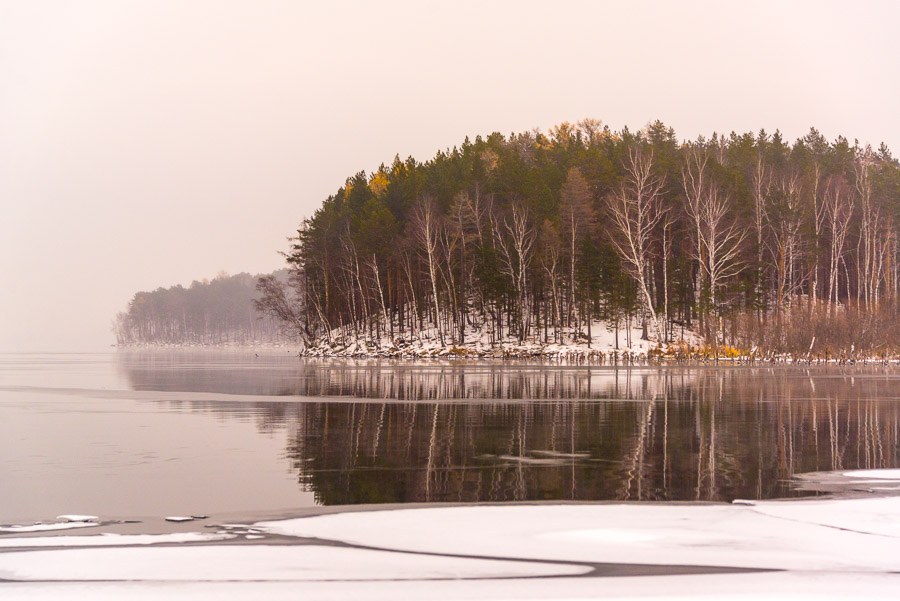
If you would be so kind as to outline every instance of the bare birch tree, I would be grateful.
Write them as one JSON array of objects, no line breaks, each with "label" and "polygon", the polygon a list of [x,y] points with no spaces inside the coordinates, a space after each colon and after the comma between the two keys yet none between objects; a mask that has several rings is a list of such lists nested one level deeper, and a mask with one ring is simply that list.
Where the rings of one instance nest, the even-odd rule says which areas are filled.
[{"label": "bare birch tree", "polygon": [[558,231],[550,221],[546,220],[542,226],[540,235],[541,243],[540,263],[550,285],[550,292],[552,311],[552,321],[554,328],[554,342],[562,342],[560,329],[562,322],[560,291],[560,266],[561,262],[560,243]]},{"label": "bare birch tree", "polygon": [[[358,306],[361,311],[361,316],[357,310],[357,316],[354,322],[354,333],[360,324],[364,330],[364,333],[368,333],[369,327],[368,297],[363,282],[363,275],[357,250],[348,232],[342,236],[341,241],[344,248],[344,262],[343,267],[348,279],[348,292],[354,307]],[[357,300],[356,292],[360,293]],[[361,319],[362,323],[356,324]]]},{"label": "bare birch tree", "polygon": [[[825,190],[824,204],[827,224],[830,231],[830,256],[829,265],[828,298],[832,315],[839,299],[838,292],[838,272],[846,250],[845,245],[853,210],[853,203],[851,194],[845,183],[837,178],[831,178]],[[851,293],[848,288],[847,293]]]},{"label": "bare birch tree", "polygon": [[453,323],[453,327],[448,331],[452,337],[460,336],[456,339],[460,343],[463,329],[460,312],[458,308],[458,292],[454,268],[457,262],[455,252],[461,236],[453,226],[454,221],[448,220],[439,229],[439,245],[442,251],[443,261],[443,267],[438,267],[448,292],[449,298],[450,319]]},{"label": "bare birch tree", "polygon": [[518,335],[520,342],[524,340],[530,327],[531,313],[530,299],[527,283],[527,274],[533,255],[532,251],[536,236],[525,209],[520,207],[514,202],[509,216],[495,221],[494,236],[500,250],[501,262],[501,269],[511,280],[515,290],[518,315]]},{"label": "bare birch tree", "polygon": [[438,286],[439,234],[440,220],[433,197],[425,197],[416,207],[413,213],[413,222],[414,234],[418,242],[419,248],[427,263],[432,291],[432,297],[434,312],[434,323],[441,345],[445,344],[441,324],[441,315],[439,303]]},{"label": "bare birch tree", "polygon": [[[739,274],[746,267],[740,260],[740,251],[747,232],[739,229],[736,223],[729,218],[730,202],[728,196],[721,192],[717,186],[709,186],[701,198],[699,207],[700,223],[700,255],[696,258],[702,266],[709,289],[710,304],[715,311],[719,306],[719,289],[725,280]],[[719,326],[717,318],[714,334],[717,338]]]},{"label": "bare birch tree", "polygon": [[701,207],[708,183],[707,171],[706,167],[709,157],[708,152],[700,146],[692,145],[687,151],[682,169],[682,182],[685,193],[685,208],[692,225],[689,229],[691,238],[696,275],[694,282],[694,304],[700,311],[701,303],[701,292],[703,288],[703,261],[701,228],[702,224],[702,214]]},{"label": "bare birch tree", "polygon": [[580,332],[581,326],[581,314],[576,312],[576,265],[579,259],[578,244],[594,225],[596,218],[591,200],[591,193],[587,182],[579,169],[575,167],[570,169],[561,191],[560,221],[563,225],[569,253],[569,292],[567,318],[570,328],[574,311],[576,313],[577,327]]},{"label": "bare birch tree", "polygon": [[814,237],[813,242],[813,253],[811,265],[810,300],[811,305],[815,305],[819,299],[820,253],[820,240],[822,236],[826,214],[825,204],[821,198],[823,186],[823,168],[817,157],[813,162],[812,175],[812,183],[810,187],[811,207],[811,215],[813,222]]},{"label": "bare birch tree", "polygon": [[755,296],[758,303],[763,300],[763,262],[765,247],[765,232],[767,228],[768,216],[768,199],[772,184],[772,173],[761,151],[759,150],[751,177],[752,186],[753,210],[753,225],[756,236],[756,245],[757,257],[755,287]]},{"label": "bare birch tree", "polygon": [[858,254],[857,295],[862,297],[868,309],[873,298],[872,281],[872,274],[874,259],[875,238],[877,234],[875,209],[872,196],[873,190],[871,172],[875,161],[871,147],[867,146],[864,151],[858,153],[854,161],[855,187],[860,208],[860,231],[859,244],[862,250]]},{"label": "bare birch tree", "polygon": [[381,307],[382,327],[386,330],[390,328],[390,320],[385,302],[384,291],[381,281],[380,272],[376,256],[373,252],[366,261],[366,265],[371,274],[372,282],[377,293],[377,299]]},{"label": "bare birch tree", "polygon": [[772,233],[771,251],[776,270],[776,287],[778,307],[783,307],[800,288],[795,274],[796,262],[800,252],[802,220],[801,208],[800,179],[796,172],[783,174],[779,179],[777,202],[767,211],[769,227]]},{"label": "bare birch tree", "polygon": [[658,341],[663,341],[662,327],[657,317],[650,289],[649,273],[651,256],[652,235],[662,216],[659,205],[664,183],[663,179],[655,175],[653,167],[653,153],[636,146],[629,147],[624,165],[625,178],[617,191],[607,197],[607,207],[614,231],[612,241],[626,268],[637,284],[644,306],[644,312],[649,318]]},{"label": "bare birch tree", "polygon": [[418,339],[418,335],[416,323],[419,314],[419,310],[417,300],[417,292],[414,280],[418,277],[415,276],[409,251],[405,250],[400,252],[400,264],[408,286],[410,291],[409,300],[411,311],[410,327],[413,337]]}]

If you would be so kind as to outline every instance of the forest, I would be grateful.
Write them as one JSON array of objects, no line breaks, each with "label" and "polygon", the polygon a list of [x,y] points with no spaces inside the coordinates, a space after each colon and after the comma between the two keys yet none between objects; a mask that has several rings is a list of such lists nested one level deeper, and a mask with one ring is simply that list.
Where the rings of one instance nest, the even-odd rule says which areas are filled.
[{"label": "forest", "polygon": [[697,333],[707,346],[741,352],[831,355],[896,353],[897,348],[900,165],[883,143],[877,150],[842,137],[829,141],[815,129],[790,144],[779,131],[724,135],[679,142],[673,129],[657,121],[638,131],[615,131],[591,119],[539,131],[468,139],[422,163],[411,157],[353,175],[301,225],[287,252],[289,280],[260,279],[260,310],[295,326],[305,343],[329,349],[357,342],[377,347],[426,338],[445,346],[464,345],[473,335],[492,343],[591,344],[599,329],[640,328],[642,338],[664,343],[681,340],[685,331]]},{"label": "forest", "polygon": [[520,134],[479,136],[422,163],[410,158],[354,175],[301,225],[286,254],[288,268],[263,276],[221,274],[213,280],[137,293],[113,326],[119,345],[302,343],[318,355],[349,348],[356,354],[429,341],[433,347],[461,350],[474,341],[491,345],[552,345],[588,349],[604,331],[614,331],[615,349],[635,346],[632,334],[658,345],[698,342],[719,354],[781,354],[822,358],[896,356],[900,348],[897,324],[900,194],[900,165],[883,143],[877,150],[840,137],[830,143],[815,129],[789,145],[778,131],[679,141],[673,130],[658,121],[637,132],[614,132],[593,119]]},{"label": "forest", "polygon": [[[270,316],[262,316],[255,310],[256,284],[261,276],[244,273],[231,276],[221,272],[214,280],[195,281],[187,288],[180,285],[148,292],[137,292],[125,311],[118,314],[113,325],[118,345],[241,345],[287,343],[296,341],[296,332],[280,320]],[[287,270],[280,270],[267,276],[279,281],[287,278]]]}]

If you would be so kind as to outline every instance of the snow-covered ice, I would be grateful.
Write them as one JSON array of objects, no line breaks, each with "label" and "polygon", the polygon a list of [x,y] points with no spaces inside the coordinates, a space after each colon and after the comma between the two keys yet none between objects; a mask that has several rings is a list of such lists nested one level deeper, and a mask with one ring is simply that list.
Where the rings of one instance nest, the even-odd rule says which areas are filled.
[{"label": "snow-covered ice", "polygon": [[868,498],[793,502],[770,502],[757,504],[756,509],[761,514],[794,522],[820,525],[828,528],[852,532],[876,535],[880,537],[893,537],[900,540],[900,496]]},{"label": "snow-covered ice", "polygon": [[123,535],[106,533],[98,535],[80,536],[62,536],[18,538],[0,538],[0,548],[63,547],[123,546],[182,543],[205,543],[234,538],[237,535],[225,533],[186,532],[184,533]]},{"label": "snow-covered ice", "polygon": [[10,525],[4,525],[0,526],[0,533],[16,533],[39,532],[99,526],[99,517],[94,515],[70,514],[56,515],[57,523],[51,523],[37,522],[32,524]]},{"label": "snow-covered ice", "polygon": [[259,524],[272,533],[336,540],[362,545],[408,551],[466,555],[477,549],[478,555],[546,560],[830,571],[898,571],[900,565],[900,496],[874,499],[757,502],[755,506],[727,505],[590,504],[445,507],[328,515]]},{"label": "snow-covered ice", "polygon": [[91,522],[96,521],[100,518],[98,516],[90,515],[68,514],[56,516],[56,519],[61,521],[68,522]]},{"label": "snow-covered ice", "polygon": [[96,527],[101,524],[94,522],[68,521],[70,522],[50,523],[38,523],[27,525],[12,525],[0,526],[0,533],[15,533],[38,532],[62,530],[90,527]]},{"label": "snow-covered ice", "polygon": [[900,469],[881,469],[879,470],[857,470],[845,472],[842,475],[853,478],[868,478],[876,480],[900,480]]},{"label": "snow-covered ice", "polygon": [[[900,580],[900,496],[756,502],[752,505],[646,503],[478,505],[403,508],[337,513],[244,525],[247,532],[264,532],[272,541],[248,541],[225,528],[219,533],[181,533],[166,535],[119,535],[0,538],[0,589],[5,599],[132,599],[243,598],[386,599],[675,599],[896,599]],[[296,544],[270,544],[278,537],[305,537]],[[887,482],[882,472],[866,472],[864,477]]]}]

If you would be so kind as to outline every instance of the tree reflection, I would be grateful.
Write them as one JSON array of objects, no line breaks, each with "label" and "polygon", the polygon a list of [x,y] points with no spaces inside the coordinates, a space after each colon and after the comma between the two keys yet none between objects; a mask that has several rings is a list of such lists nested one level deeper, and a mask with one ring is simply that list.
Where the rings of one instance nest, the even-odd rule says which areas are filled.
[{"label": "tree reflection", "polygon": [[288,453],[303,485],[323,504],[453,501],[458,502],[529,500],[696,500],[727,501],[738,497],[767,498],[797,495],[788,481],[796,474],[815,471],[883,468],[900,466],[896,437],[900,418],[900,379],[890,369],[851,368],[686,368],[624,369],[507,364],[397,364],[373,362],[293,362],[248,370],[178,370],[176,361],[167,376],[159,368],[126,369],[135,388],[264,394],[316,397],[283,402],[190,403],[193,408],[258,419],[261,428],[290,427]]}]

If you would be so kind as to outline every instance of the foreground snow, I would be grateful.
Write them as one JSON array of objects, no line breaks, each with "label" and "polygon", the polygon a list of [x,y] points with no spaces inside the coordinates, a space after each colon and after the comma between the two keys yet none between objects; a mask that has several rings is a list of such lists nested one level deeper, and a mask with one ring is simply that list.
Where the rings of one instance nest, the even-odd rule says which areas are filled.
[{"label": "foreground snow", "polygon": [[[246,540],[220,532],[149,536],[145,535],[0,538],[0,591],[4,599],[151,599],[155,598],[278,599],[580,599],[585,598],[640,599],[840,599],[844,598],[895,599],[900,586],[900,496],[756,502],[752,505],[636,504],[495,505],[415,508],[339,513],[253,524],[262,539]],[[886,482],[900,479],[898,470],[847,473],[847,478],[868,477]],[[33,549],[55,539],[67,549]]]},{"label": "foreground snow", "polygon": [[176,548],[83,549],[77,552],[57,551],[34,551],[0,556],[0,573],[3,577],[18,580],[56,580],[98,581],[103,580],[162,582],[183,581],[312,581],[332,580],[355,581],[416,579],[421,580],[468,578],[497,578],[585,574],[591,569],[583,566],[453,558],[307,545],[274,546],[266,545],[220,546]]},{"label": "foreground snow", "polygon": [[900,496],[870,499],[760,502],[755,505],[690,505],[624,504],[448,507],[340,514],[259,524],[263,529],[279,534],[345,541],[359,545],[408,551],[461,555],[476,553],[482,556],[579,562],[709,566],[764,569],[879,572],[900,571]]},{"label": "foreground snow", "polygon": [[757,574],[729,574],[694,576],[657,576],[596,579],[588,577],[474,580],[416,581],[320,582],[132,582],[0,583],[4,599],[39,601],[109,601],[182,600],[213,599],[217,601],[245,601],[249,599],[263,599],[267,601],[295,601],[299,599],[330,601],[348,600],[383,601],[412,600],[425,601],[476,600],[569,600],[598,599],[610,600],[639,599],[643,601],[666,600],[772,600],[843,601],[854,599],[896,601],[900,577],[886,574],[826,574],[815,572],[770,572]]}]

